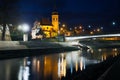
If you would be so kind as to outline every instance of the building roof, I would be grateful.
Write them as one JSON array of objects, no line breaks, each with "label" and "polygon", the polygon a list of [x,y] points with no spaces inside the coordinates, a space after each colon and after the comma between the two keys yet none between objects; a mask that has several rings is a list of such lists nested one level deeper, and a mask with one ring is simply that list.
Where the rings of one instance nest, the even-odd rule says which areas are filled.
[{"label": "building roof", "polygon": [[41,25],[48,25],[52,26],[52,25],[51,21],[47,18],[42,18],[40,22]]},{"label": "building roof", "polygon": [[58,12],[54,11],[56,12],[52,12],[52,15],[58,15]]}]

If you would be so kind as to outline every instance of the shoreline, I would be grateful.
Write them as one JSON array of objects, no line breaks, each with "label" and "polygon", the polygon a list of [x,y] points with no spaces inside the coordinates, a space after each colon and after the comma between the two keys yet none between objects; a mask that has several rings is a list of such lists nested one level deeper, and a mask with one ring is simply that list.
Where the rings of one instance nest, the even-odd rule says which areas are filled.
[{"label": "shoreline", "polygon": [[16,50],[6,50],[0,51],[0,60],[3,59],[7,59],[14,58],[23,57],[34,56],[47,55],[51,54],[55,54],[59,53],[72,51],[79,50],[79,49],[72,47],[64,47],[62,48],[53,48],[39,49],[30,49]]}]

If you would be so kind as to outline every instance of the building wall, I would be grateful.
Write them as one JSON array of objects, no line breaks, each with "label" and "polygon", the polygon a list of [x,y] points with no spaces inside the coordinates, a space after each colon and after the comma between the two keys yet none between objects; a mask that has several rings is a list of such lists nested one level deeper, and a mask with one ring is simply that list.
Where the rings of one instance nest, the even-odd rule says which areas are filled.
[{"label": "building wall", "polygon": [[57,14],[52,14],[52,22],[53,28],[57,33],[59,29],[59,15]]},{"label": "building wall", "polygon": [[51,33],[52,27],[54,26],[48,25],[41,25],[41,28],[46,36],[48,38],[52,36]]},{"label": "building wall", "polygon": [[51,31],[53,27],[52,25],[41,25],[42,30],[49,31]]},{"label": "building wall", "polygon": [[31,32],[32,36],[32,39],[35,39],[36,35],[36,30],[37,28],[41,28],[44,33],[46,37],[47,38],[54,37],[58,35],[59,25],[59,16],[57,12],[53,12],[52,15],[52,22],[51,23],[53,24],[48,24],[46,19],[46,22],[44,19],[43,23],[45,24],[39,24],[41,23],[37,21],[34,23],[34,27],[32,29],[32,34]]}]

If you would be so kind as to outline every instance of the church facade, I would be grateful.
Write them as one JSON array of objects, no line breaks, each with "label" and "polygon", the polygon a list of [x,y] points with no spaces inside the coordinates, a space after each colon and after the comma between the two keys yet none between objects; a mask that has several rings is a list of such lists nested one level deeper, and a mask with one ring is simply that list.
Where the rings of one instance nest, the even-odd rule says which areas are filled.
[{"label": "church facade", "polygon": [[49,19],[45,18],[43,18],[39,21],[35,21],[34,24],[34,25],[31,32],[32,39],[42,39],[43,37],[47,38],[56,37],[58,35],[59,27],[59,17],[58,12],[52,12],[51,18],[51,22]]}]

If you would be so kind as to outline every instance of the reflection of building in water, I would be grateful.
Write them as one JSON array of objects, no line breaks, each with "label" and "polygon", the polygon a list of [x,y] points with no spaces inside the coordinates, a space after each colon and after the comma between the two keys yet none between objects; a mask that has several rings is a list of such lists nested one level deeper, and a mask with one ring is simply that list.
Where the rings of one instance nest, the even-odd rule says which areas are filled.
[{"label": "reflection of building in water", "polygon": [[66,60],[64,55],[63,54],[59,57],[58,62],[58,77],[60,78],[64,76],[65,78],[66,74]]},{"label": "reflection of building in water", "polygon": [[31,64],[32,62],[31,69],[33,70],[31,70],[33,74],[31,74],[32,78],[35,80],[48,80],[50,78],[52,80],[56,80],[58,78],[57,71],[58,73],[57,69],[58,71],[58,65],[57,67],[58,63],[57,65],[58,62],[56,61],[57,59],[56,58],[58,57],[54,58],[51,56],[44,56],[40,57],[36,57],[32,58]]},{"label": "reflection of building in water", "polygon": [[77,72],[79,69],[81,70],[85,69],[85,67],[87,59],[81,56],[80,57],[81,51],[74,51],[70,54],[68,54],[66,55],[66,59],[67,63],[66,61],[68,67],[69,66],[70,66],[71,72],[72,74],[73,71],[73,69],[74,67]]},{"label": "reflection of building in water", "polygon": [[111,49],[104,49],[104,51],[102,50],[101,60],[103,61],[107,59],[109,56],[113,56],[114,57],[118,55],[120,51],[119,50],[118,48],[115,48]]},{"label": "reflection of building in water", "polygon": [[23,62],[24,63],[20,65],[18,76],[18,80],[29,80],[30,70],[30,66],[29,68],[30,63],[31,62],[26,59],[28,58],[24,58]]},{"label": "reflection of building in water", "polygon": [[80,60],[80,70],[83,71],[81,70],[85,69],[85,61],[83,57],[81,57]]},{"label": "reflection of building in water", "polygon": [[[71,74],[80,70],[81,71],[85,69],[86,65],[90,64],[94,64],[98,63],[98,60],[94,60],[89,57],[91,56],[87,57],[84,57],[81,52],[82,51],[72,51],[71,53],[69,52],[70,53],[65,53],[54,55],[51,56],[51,55],[36,57],[31,58],[31,61],[27,61],[29,60],[26,58],[23,63],[23,66],[21,67],[22,71],[23,74],[23,72],[27,74],[28,75],[24,76],[27,80],[27,76],[30,77],[28,76],[32,76],[32,79],[37,80],[49,80],[47,79],[54,80],[58,80],[62,78],[62,77],[66,77],[67,71],[69,72],[68,70],[72,71],[71,72]],[[30,64],[30,68],[29,66]]]}]

